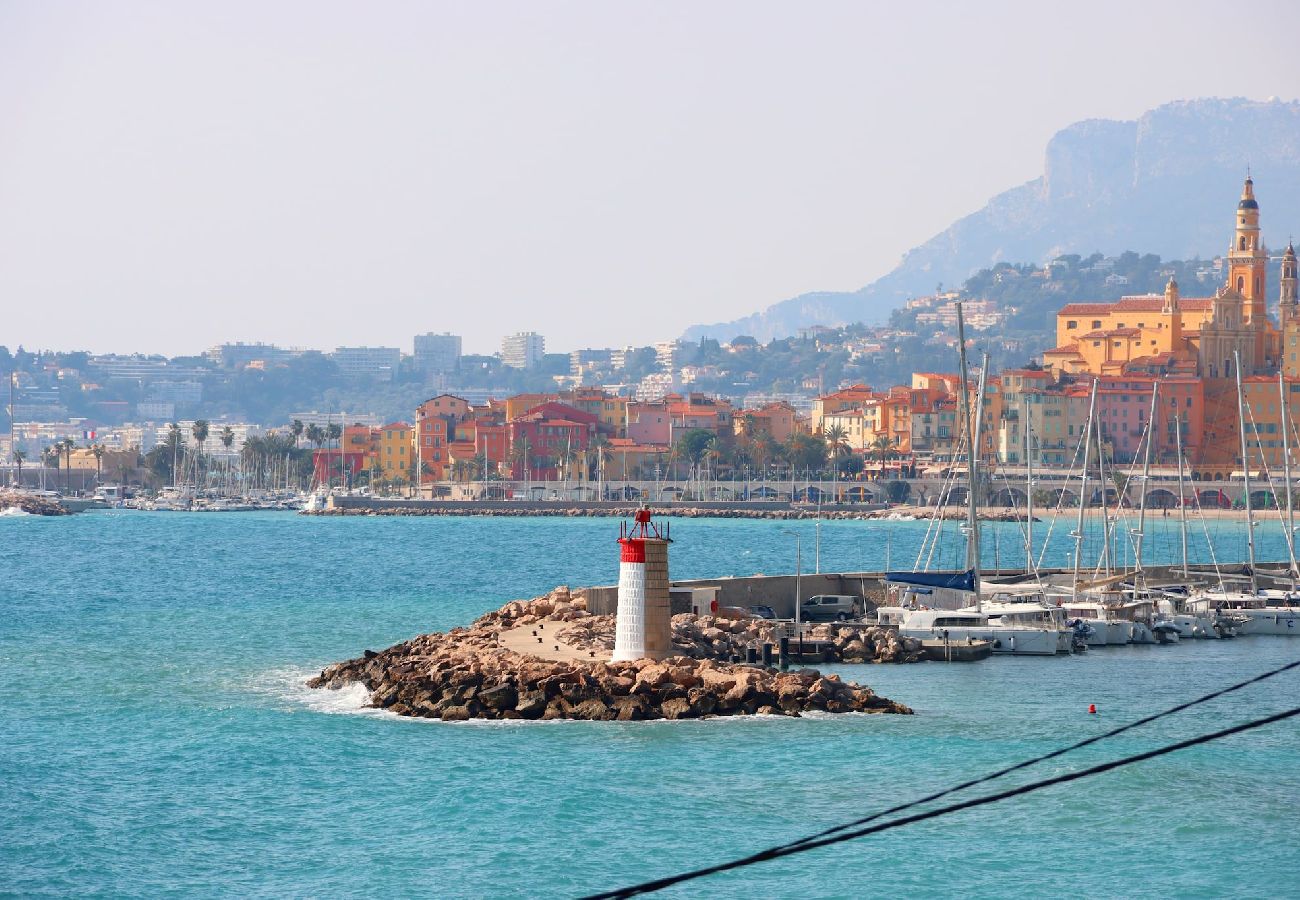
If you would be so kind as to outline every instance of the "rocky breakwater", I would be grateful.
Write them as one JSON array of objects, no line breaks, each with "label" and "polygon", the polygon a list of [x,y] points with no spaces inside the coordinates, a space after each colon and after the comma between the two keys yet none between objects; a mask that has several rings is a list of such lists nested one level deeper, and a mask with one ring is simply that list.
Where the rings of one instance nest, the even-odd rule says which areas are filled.
[{"label": "rocky breakwater", "polygon": [[[386,649],[330,666],[308,682],[312,688],[335,689],[360,682],[370,691],[370,705],[402,715],[454,721],[472,719],[566,719],[627,721],[760,714],[796,716],[809,711],[911,714],[911,710],[863,687],[807,668],[788,672],[683,655],[657,662],[646,660],[612,663],[590,658],[592,652],[559,637],[583,619],[606,619],[586,614],[580,597],[575,601],[562,589],[533,601],[512,603],[464,628],[417,637]],[[546,645],[570,648],[572,659],[546,659],[502,646],[503,634],[521,629],[544,635]]]},{"label": "rocky breakwater", "polygon": [[0,510],[15,508],[32,515],[57,516],[70,514],[69,510],[54,500],[20,491],[0,491]]}]

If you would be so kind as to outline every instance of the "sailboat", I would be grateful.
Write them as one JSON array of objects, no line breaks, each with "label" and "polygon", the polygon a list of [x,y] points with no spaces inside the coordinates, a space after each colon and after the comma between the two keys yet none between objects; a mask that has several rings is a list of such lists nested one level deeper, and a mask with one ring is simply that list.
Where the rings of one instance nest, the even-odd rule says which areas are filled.
[{"label": "sailboat", "polygon": [[896,621],[899,635],[925,640],[940,639],[952,641],[981,640],[990,642],[994,653],[1016,655],[1053,655],[1070,652],[1072,633],[1064,627],[1059,610],[1044,604],[1041,587],[1013,597],[1004,594],[987,603],[983,598],[980,559],[980,532],[976,506],[983,401],[988,364],[986,356],[976,392],[976,411],[972,415],[962,305],[959,301],[956,308],[960,367],[960,407],[967,441],[966,544],[966,571],[954,573],[920,572],[887,572],[886,581],[899,594],[899,605],[882,609],[882,621]]},{"label": "sailboat", "polygon": [[[1239,353],[1235,353],[1238,407],[1247,527],[1248,589],[1243,591],[1228,590],[1222,583],[1216,588],[1192,595],[1187,602],[1187,607],[1203,615],[1226,618],[1236,634],[1300,635],[1300,596],[1295,591],[1261,590],[1257,578],[1254,533],[1255,525],[1251,500],[1250,460],[1246,431]],[[1293,580],[1295,571],[1295,554],[1290,521],[1293,517],[1290,494],[1288,416],[1284,377],[1279,375],[1279,386],[1282,396],[1282,416],[1288,514],[1287,541]]]}]

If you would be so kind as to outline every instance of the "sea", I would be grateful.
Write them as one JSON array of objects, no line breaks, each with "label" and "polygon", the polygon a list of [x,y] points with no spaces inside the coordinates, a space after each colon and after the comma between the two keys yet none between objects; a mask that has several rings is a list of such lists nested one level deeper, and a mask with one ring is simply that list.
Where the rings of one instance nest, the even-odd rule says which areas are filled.
[{"label": "sea", "polygon": [[[564,585],[612,584],[617,580],[617,520],[583,518],[325,518],[283,513],[154,513],[106,510],[60,518],[4,517],[0,534],[0,894],[17,896],[564,897],[608,890],[741,856],[864,816],[1114,727],[1299,658],[1300,640],[1264,637],[1102,649],[1059,658],[997,658],[974,664],[824,666],[915,709],[915,716],[851,715],[639,723],[427,722],[366,709],[364,690],[312,691],[303,682],[328,664],[426,632],[465,625],[487,610]],[[669,889],[663,896],[1264,897],[1299,895],[1300,724],[1295,719],[1104,774]],[[672,519],[671,575],[677,579],[784,573],[802,570],[873,570],[913,566],[929,524],[905,521],[800,522]],[[1294,671],[958,796],[965,797],[1064,773],[1287,708],[1300,699],[1300,679]],[[1236,520],[1194,525],[1189,553],[1198,566],[1244,559],[1245,526]],[[1008,523],[984,527],[985,563],[1024,563],[1021,526]],[[1147,559],[1169,562],[1182,554],[1173,519],[1149,521]],[[1063,520],[1035,535],[1046,564],[1069,564],[1072,522]],[[1287,558],[1280,525],[1266,520],[1256,529],[1260,559]],[[963,537],[952,523],[931,564],[958,562]]]}]

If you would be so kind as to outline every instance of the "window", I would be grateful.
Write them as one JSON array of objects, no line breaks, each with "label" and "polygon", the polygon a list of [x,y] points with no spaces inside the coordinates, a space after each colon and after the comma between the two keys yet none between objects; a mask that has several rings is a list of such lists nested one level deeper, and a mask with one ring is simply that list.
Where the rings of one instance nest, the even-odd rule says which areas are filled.
[{"label": "window", "polygon": [[1097,329],[1101,328],[1102,324],[1101,320],[1093,320],[1091,326],[1093,329]]},{"label": "window", "polygon": [[1067,322],[1067,330],[1073,330],[1077,329],[1078,324],[1077,320],[1071,320]]}]

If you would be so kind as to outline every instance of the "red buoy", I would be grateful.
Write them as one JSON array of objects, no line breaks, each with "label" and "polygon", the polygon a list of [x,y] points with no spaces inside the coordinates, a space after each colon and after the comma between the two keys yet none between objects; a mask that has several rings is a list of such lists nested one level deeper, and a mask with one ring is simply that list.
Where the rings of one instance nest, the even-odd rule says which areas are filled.
[{"label": "red buoy", "polygon": [[1090,704],[1088,708],[1088,714],[1097,714],[1097,709],[1095,704]]}]

